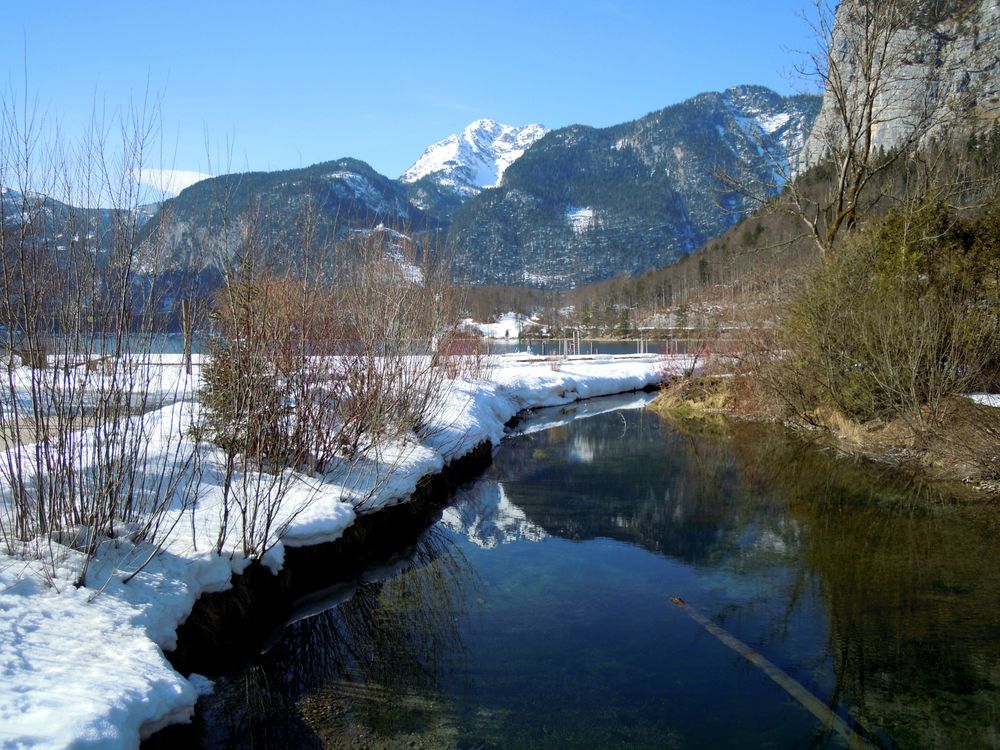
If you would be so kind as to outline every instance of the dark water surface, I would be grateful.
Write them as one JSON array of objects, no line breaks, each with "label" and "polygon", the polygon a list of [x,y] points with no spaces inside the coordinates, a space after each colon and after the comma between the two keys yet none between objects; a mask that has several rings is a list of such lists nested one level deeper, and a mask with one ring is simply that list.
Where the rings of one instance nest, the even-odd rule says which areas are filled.
[{"label": "dark water surface", "polygon": [[998,508],[946,503],[870,469],[824,454],[774,429],[744,425],[672,425],[642,409],[606,413],[505,441],[486,477],[465,492],[409,554],[358,582],[303,605],[302,618],[289,626],[259,664],[220,682],[202,715],[208,745],[253,747],[488,748],[786,748],[847,747],[847,741],[755,666],[668,600],[673,594],[777,666],[836,712],[860,741],[880,747],[963,748],[1000,747],[1000,564],[996,548]]}]

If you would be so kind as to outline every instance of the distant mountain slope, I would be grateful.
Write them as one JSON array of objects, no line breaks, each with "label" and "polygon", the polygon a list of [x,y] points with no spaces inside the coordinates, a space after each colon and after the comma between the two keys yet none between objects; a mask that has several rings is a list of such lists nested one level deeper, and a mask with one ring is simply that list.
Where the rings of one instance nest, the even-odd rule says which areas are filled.
[{"label": "distant mountain slope", "polygon": [[[115,229],[119,217],[114,210],[105,208],[88,209],[73,206],[41,193],[21,192],[10,188],[0,187],[0,222],[5,232],[13,231],[11,246],[19,241],[17,234],[23,227],[28,230],[25,238],[38,247],[47,247],[62,255],[72,244],[78,249],[85,248],[101,259],[111,248]],[[136,217],[136,224],[140,225],[148,219],[148,206],[141,206]]]},{"label": "distant mountain slope", "polygon": [[371,228],[378,224],[421,231],[436,228],[439,223],[411,204],[402,185],[376,172],[362,161],[345,158],[300,169],[224,175],[198,182],[164,203],[147,226],[147,231],[164,230],[167,249],[185,263],[193,262],[196,268],[219,267],[230,256],[239,240],[239,228],[249,215],[256,212],[273,244],[292,243],[308,205],[314,209],[314,229],[317,240],[338,238],[355,228]]},{"label": "distant mountain slope", "polygon": [[[291,170],[224,175],[197,182],[172,199],[139,211],[146,237],[156,234],[168,268],[213,279],[238,247],[248,216],[255,215],[268,252],[277,259],[300,251],[298,234],[306,208],[311,209],[315,241],[338,239],[356,229],[369,230],[379,225],[408,231],[419,243],[422,233],[449,229],[448,241],[458,278],[472,283],[563,287],[640,272],[675,260],[732,225],[746,206],[742,198],[719,183],[718,174],[748,172],[769,177],[774,170],[772,157],[793,165],[819,108],[819,97],[783,97],[765,88],[744,86],[721,93],[707,93],[626,124],[600,129],[577,125],[545,134],[541,126],[510,127],[486,120],[474,122],[460,134],[429,148],[401,181],[388,179],[363,162],[346,158]],[[6,196],[5,206],[13,207],[13,194]]]},{"label": "distant mountain slope", "polygon": [[747,207],[745,199],[724,187],[717,175],[751,173],[761,178],[773,177],[775,160],[794,165],[821,103],[818,96],[783,97],[763,87],[741,86],[722,93],[707,93],[628,123],[601,129],[577,125],[547,133],[507,169],[500,187],[475,195],[455,216],[449,238],[456,273],[463,281],[549,287],[567,287],[624,274],[630,275],[665,264],[693,250],[734,223]]}]

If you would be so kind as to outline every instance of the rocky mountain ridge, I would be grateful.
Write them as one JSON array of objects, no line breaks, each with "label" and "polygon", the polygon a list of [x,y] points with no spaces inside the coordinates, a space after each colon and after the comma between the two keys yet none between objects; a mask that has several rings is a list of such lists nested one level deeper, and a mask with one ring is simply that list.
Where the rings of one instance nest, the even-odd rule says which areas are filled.
[{"label": "rocky mountain ridge", "polygon": [[210,268],[220,269],[242,239],[248,222],[255,222],[257,231],[274,246],[273,252],[287,252],[302,241],[295,236],[308,212],[311,223],[312,241],[318,243],[340,239],[356,229],[371,229],[380,225],[400,228],[419,233],[439,229],[439,223],[411,203],[403,185],[380,174],[365,163],[354,159],[344,158],[299,169],[224,175],[204,180],[187,188],[174,198],[164,202],[160,210],[144,227],[148,236],[160,230],[168,252],[175,256],[179,265],[199,271]]},{"label": "rocky mountain ridge", "polygon": [[158,207],[143,228],[146,237],[157,236],[176,269],[215,278],[253,221],[277,257],[295,252],[295,233],[309,210],[314,242],[333,240],[380,225],[404,229],[416,237],[433,233],[436,244],[445,231],[459,278],[470,283],[563,287],[653,268],[681,256],[732,224],[746,208],[737,194],[725,188],[718,175],[750,171],[770,177],[795,159],[819,104],[818,98],[781,96],[763,87],[741,86],[722,93],[707,93],[626,124],[600,129],[577,125],[550,132],[535,124],[517,128],[482,119],[427,150],[400,181],[383,176],[362,161],[344,158],[299,169],[224,175],[197,182]]},{"label": "rocky mountain ridge", "polygon": [[819,96],[783,97],[764,87],[739,86],[720,93],[706,93],[628,123],[600,129],[574,125],[547,133],[508,168],[500,186],[472,197],[456,214],[448,236],[457,276],[466,282],[564,288],[621,275],[632,275],[676,260],[735,223],[750,208],[750,200],[726,182],[749,174],[759,183],[773,184],[799,160],[799,153],[819,109]]}]

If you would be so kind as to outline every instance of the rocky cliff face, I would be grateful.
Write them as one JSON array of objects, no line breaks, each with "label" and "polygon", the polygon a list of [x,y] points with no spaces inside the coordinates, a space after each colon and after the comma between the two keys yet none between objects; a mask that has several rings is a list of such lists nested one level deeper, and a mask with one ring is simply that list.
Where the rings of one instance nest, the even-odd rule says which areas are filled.
[{"label": "rocky cliff face", "polygon": [[[831,145],[842,142],[846,131],[842,115],[858,120],[865,100],[865,90],[873,77],[865,75],[865,42],[875,41],[877,47],[885,40],[885,53],[872,56],[873,65],[883,65],[872,107],[872,150],[889,149],[909,143],[920,145],[971,123],[989,124],[1000,116],[1000,0],[910,0],[906,2],[843,0],[837,9],[829,47],[830,69],[843,84],[827,86],[821,111],[802,152],[801,167],[813,166],[829,154]],[[877,15],[894,6],[902,7],[902,21],[887,38],[878,36],[892,20]]]}]

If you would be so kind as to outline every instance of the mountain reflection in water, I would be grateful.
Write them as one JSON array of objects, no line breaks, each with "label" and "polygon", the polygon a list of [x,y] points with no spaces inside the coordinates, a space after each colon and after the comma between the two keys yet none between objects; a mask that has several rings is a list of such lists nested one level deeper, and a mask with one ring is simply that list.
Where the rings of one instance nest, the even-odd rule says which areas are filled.
[{"label": "mountain reflection in water", "polygon": [[538,542],[544,540],[547,534],[542,528],[529,521],[524,511],[510,502],[502,484],[496,481],[484,480],[459,494],[454,504],[443,511],[440,523],[446,528],[462,535],[479,547],[488,548],[521,540]]},{"label": "mountain reflection in water", "polygon": [[1000,747],[1000,566],[996,555],[997,509],[946,501],[909,482],[856,462],[836,459],[774,428],[751,425],[668,423],[645,410],[628,410],[591,416],[506,440],[486,477],[458,497],[408,557],[340,595],[340,604],[288,626],[278,644],[243,674],[223,680],[201,713],[207,744],[216,746],[445,747],[838,747],[843,742],[760,674],[668,604],[675,593],[793,676],[878,747]]}]

